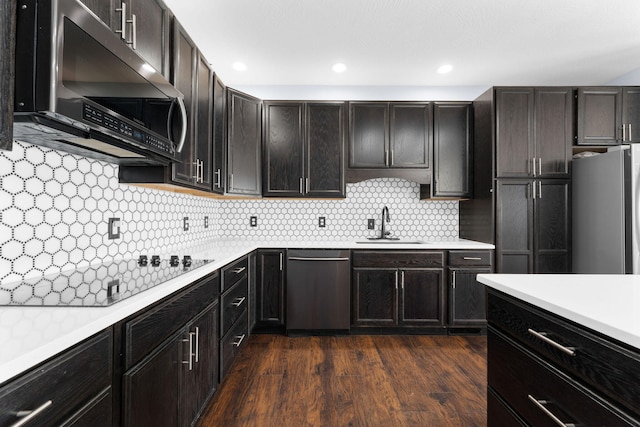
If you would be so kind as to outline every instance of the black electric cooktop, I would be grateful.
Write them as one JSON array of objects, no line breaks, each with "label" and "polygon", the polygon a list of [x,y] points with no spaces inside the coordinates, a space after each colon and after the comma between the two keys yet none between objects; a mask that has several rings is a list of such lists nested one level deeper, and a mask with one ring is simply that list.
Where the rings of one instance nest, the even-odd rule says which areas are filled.
[{"label": "black electric cooktop", "polygon": [[102,264],[95,264],[85,267],[12,283],[0,285],[0,306],[67,306],[90,307],[106,307],[132,296],[207,264],[214,260],[194,260],[188,256],[182,257],[172,256],[168,259],[162,259],[158,256],[147,257],[142,256],[137,259],[132,259],[106,262]]}]

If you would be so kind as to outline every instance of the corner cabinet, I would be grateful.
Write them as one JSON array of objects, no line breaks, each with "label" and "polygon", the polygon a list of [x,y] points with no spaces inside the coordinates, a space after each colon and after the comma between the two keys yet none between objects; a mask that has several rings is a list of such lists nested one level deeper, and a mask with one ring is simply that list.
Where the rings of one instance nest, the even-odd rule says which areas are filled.
[{"label": "corner cabinet", "polygon": [[268,101],[264,105],[263,168],[263,196],[312,197],[345,197],[344,165],[345,103],[324,102]]},{"label": "corner cabinet", "polygon": [[262,105],[261,100],[232,89],[227,89],[228,138],[227,193],[240,195],[261,196],[261,157],[260,152],[261,144],[261,111]]},{"label": "corner cabinet", "polygon": [[488,295],[488,350],[487,354],[488,380],[488,427],[501,427],[507,425],[536,426],[640,426],[640,354],[637,350],[527,303],[515,299],[490,288]]},{"label": "corner cabinet", "polygon": [[402,251],[353,251],[352,256],[352,327],[428,327],[445,328],[445,313],[444,298],[445,280],[444,265],[445,253],[438,251],[422,251],[418,252]]}]

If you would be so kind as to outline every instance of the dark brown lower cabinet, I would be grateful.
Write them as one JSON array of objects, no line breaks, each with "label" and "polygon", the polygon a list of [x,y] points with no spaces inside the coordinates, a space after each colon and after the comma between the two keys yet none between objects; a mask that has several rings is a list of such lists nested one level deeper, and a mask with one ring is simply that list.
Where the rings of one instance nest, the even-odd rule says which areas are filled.
[{"label": "dark brown lower cabinet", "polygon": [[50,360],[0,387],[0,425],[5,426],[21,425],[31,415],[31,421],[27,421],[26,425],[49,426],[71,425],[112,426],[112,394],[113,340],[110,328],[61,353]]},{"label": "dark brown lower cabinet", "polygon": [[571,269],[571,253],[570,249],[571,215],[570,181],[563,179],[542,179],[538,180],[520,179],[500,179],[497,184],[496,239],[497,273],[569,273]]},{"label": "dark brown lower cabinet", "polygon": [[488,250],[477,251],[465,250],[451,250],[448,257],[449,271],[448,314],[448,327],[486,327],[486,290],[484,285],[476,281],[477,274],[493,272],[493,252]]},{"label": "dark brown lower cabinet", "polygon": [[256,305],[257,313],[256,326],[260,328],[278,327],[284,327],[285,323],[285,263],[285,249],[264,249],[257,252],[257,301]]},{"label": "dark brown lower cabinet", "polygon": [[445,321],[444,286],[445,288],[444,252],[415,252],[397,251],[391,252],[369,251],[354,251],[352,261],[352,327],[386,327],[409,327],[413,326],[426,327],[444,327]]}]

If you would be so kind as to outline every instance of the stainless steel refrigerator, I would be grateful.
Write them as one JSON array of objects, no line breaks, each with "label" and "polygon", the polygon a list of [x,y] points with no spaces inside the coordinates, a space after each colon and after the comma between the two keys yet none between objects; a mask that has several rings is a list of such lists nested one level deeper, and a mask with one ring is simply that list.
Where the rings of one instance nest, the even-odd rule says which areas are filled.
[{"label": "stainless steel refrigerator", "polygon": [[640,223],[638,203],[640,199],[640,144],[631,144],[609,152],[573,160],[572,167],[573,255],[573,269],[574,273],[595,274],[640,274],[639,246],[640,236]]}]

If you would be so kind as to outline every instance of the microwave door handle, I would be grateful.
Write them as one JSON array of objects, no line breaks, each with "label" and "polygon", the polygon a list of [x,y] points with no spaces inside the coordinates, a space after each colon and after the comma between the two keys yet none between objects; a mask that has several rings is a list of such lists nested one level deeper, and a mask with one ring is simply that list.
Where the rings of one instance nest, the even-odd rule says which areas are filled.
[{"label": "microwave door handle", "polygon": [[[176,101],[179,107],[182,121],[182,129],[181,129],[179,141],[175,150],[179,154],[183,148],[186,139],[187,127],[188,126],[187,119],[187,115],[186,108],[184,102],[182,98],[175,98]],[[170,119],[166,126],[170,127],[170,123],[171,119]],[[172,116],[172,114],[169,115]]]}]

